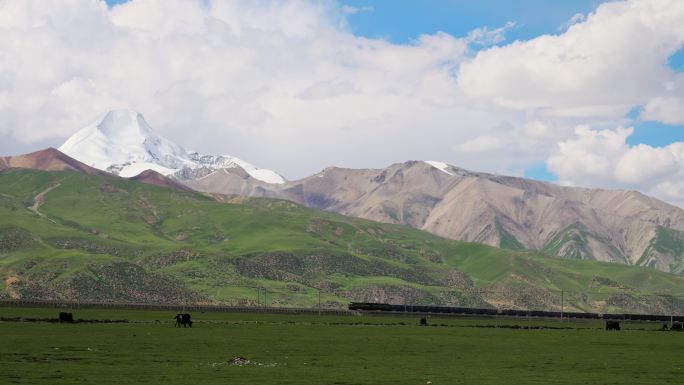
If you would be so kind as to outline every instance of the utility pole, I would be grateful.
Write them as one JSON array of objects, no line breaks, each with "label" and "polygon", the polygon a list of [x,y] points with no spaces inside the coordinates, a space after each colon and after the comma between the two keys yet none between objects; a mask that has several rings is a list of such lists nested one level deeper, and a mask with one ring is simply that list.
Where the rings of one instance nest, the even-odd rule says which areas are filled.
[{"label": "utility pole", "polygon": [[318,293],[318,314],[320,317],[321,313],[321,293],[319,288]]},{"label": "utility pole", "polygon": [[671,310],[670,329],[672,329],[673,325],[674,306],[674,296],[672,296],[671,299]]}]

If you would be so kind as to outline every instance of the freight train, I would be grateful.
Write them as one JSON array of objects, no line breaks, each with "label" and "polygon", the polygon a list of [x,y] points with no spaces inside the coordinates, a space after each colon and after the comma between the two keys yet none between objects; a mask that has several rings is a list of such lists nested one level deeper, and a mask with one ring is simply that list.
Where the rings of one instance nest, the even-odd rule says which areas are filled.
[{"label": "freight train", "polygon": [[479,316],[533,317],[544,318],[561,318],[561,315],[564,319],[603,320],[646,321],[671,322],[671,320],[677,322],[684,322],[684,316],[653,315],[635,314],[604,313],[564,312],[529,310],[498,309],[480,308],[454,307],[414,305],[396,305],[380,303],[366,303],[354,302],[349,305],[349,310],[358,310],[371,312],[418,313],[464,315]]}]

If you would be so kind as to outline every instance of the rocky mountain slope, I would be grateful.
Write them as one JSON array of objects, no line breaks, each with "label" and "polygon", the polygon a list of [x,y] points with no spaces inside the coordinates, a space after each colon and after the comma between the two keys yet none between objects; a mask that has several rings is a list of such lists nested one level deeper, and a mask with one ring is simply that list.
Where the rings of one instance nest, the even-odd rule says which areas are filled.
[{"label": "rocky mountain slope", "polygon": [[142,183],[163,187],[186,191],[192,191],[192,189],[179,182],[175,179],[165,176],[153,170],[148,169],[135,176],[128,179]]},{"label": "rocky mountain slope", "polygon": [[597,262],[549,258],[530,253],[444,239],[408,226],[385,224],[312,209],[282,200],[240,197],[220,202],[195,192],[148,185],[115,176],[95,176],[69,171],[41,171],[13,168],[0,171],[0,298],[165,303],[219,303],[245,305],[254,304],[266,294],[269,304],[277,306],[312,306],[318,303],[319,291],[325,307],[345,307],[350,300],[397,303],[558,310],[561,305],[560,290],[564,290],[564,310],[669,314],[673,305],[684,306],[671,298],[684,295],[684,281],[674,275],[652,269]]},{"label": "rocky mountain slope", "polygon": [[79,172],[90,175],[107,175],[109,174],[96,168],[90,167],[80,162],[53,148],[46,149],[23,155],[0,157],[0,170],[10,168],[24,168],[47,171],[59,171],[70,170]]},{"label": "rocky mountain slope", "polygon": [[313,176],[276,186],[261,183],[248,176],[221,170],[184,183],[198,191],[283,198],[314,208],[338,212],[347,215],[389,223],[401,223],[445,237],[514,249],[531,249],[566,258],[598,260],[653,267],[663,271],[681,272],[684,249],[684,212],[679,208],[634,191],[616,191],[567,187],[532,180],[473,172],[438,162],[409,161],[382,169],[356,169],[328,168]]}]

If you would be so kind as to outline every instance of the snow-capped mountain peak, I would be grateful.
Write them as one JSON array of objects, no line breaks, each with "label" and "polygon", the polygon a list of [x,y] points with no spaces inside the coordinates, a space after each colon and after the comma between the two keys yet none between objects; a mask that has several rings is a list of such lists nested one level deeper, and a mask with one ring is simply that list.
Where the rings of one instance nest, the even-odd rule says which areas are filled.
[{"label": "snow-capped mountain peak", "polygon": [[189,162],[185,158],[185,150],[178,145],[156,134],[140,113],[130,110],[113,110],[102,115],[93,122],[80,130],[66,141],[58,150],[93,167],[118,174],[125,177],[135,176],[146,169],[151,169],[167,175],[172,169],[181,168]]},{"label": "snow-capped mountain peak", "polygon": [[208,168],[214,170],[224,168],[242,167],[251,177],[267,183],[285,183],[284,178],[270,170],[260,169],[238,158],[227,156],[202,155],[195,152],[188,152],[181,146],[155,133],[141,114],[132,110],[124,109],[109,111],[90,124],[78,131],[58,148],[62,152],[90,166],[117,174],[123,177],[132,177],[143,171],[150,169],[165,175],[172,175],[184,169]]}]

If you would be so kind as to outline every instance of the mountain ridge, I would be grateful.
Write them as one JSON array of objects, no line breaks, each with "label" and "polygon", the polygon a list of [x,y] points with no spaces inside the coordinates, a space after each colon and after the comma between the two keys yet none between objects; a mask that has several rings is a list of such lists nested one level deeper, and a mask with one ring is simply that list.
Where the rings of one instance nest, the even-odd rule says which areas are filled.
[{"label": "mountain ridge", "polygon": [[193,191],[192,189],[179,182],[174,179],[165,176],[153,170],[148,169],[133,177],[127,178],[127,179],[156,186],[176,189],[186,191]]}]

